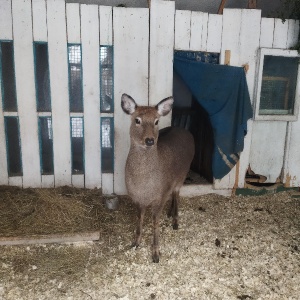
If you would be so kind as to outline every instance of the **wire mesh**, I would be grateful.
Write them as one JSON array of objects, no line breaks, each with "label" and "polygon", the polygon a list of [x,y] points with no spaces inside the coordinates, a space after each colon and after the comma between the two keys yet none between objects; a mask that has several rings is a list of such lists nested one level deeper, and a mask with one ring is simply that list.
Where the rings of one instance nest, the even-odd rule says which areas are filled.
[{"label": "wire mesh", "polygon": [[101,144],[102,166],[102,172],[105,173],[113,173],[114,157],[114,149],[113,144],[114,146],[113,131],[113,118],[108,117],[105,117],[101,118]]},{"label": "wire mesh", "polygon": [[79,117],[72,117],[71,120],[71,138],[72,160],[72,173],[75,174],[80,174],[84,172],[84,139],[83,122],[83,118]]}]

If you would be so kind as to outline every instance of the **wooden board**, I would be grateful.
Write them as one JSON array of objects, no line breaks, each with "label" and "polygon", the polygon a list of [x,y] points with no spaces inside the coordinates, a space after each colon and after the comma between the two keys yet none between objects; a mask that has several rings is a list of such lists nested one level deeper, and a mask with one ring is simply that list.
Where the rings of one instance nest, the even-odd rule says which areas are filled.
[{"label": "wooden board", "polygon": [[49,58],[51,95],[52,109],[53,142],[54,160],[54,170],[55,186],[71,185],[71,149],[70,128],[69,105],[68,80],[68,68],[67,45],[66,20],[65,5],[64,0],[48,0],[47,5],[48,44]]},{"label": "wooden board", "polygon": [[113,15],[114,41],[114,53],[115,83],[114,87],[115,111],[115,115],[118,116],[115,120],[115,168],[114,191],[118,194],[126,194],[125,180],[124,175],[125,165],[130,143],[129,135],[130,117],[121,110],[120,100],[123,93],[129,94],[141,105],[148,105],[148,58],[149,36],[149,10],[141,8],[113,8]]},{"label": "wooden board", "polygon": [[207,45],[207,52],[215,52],[219,53],[221,50],[222,35],[223,15],[221,15],[209,14],[208,21]]},{"label": "wooden board", "polygon": [[175,49],[178,50],[184,50],[188,51],[190,48],[191,25],[191,11],[180,10],[176,10],[175,19]]},{"label": "wooden board", "polygon": [[100,28],[100,45],[112,45],[113,43],[112,24],[113,26],[112,19],[112,7],[108,6],[99,6],[99,10]]},{"label": "wooden board", "polygon": [[84,155],[85,167],[85,186],[88,188],[101,188],[101,165],[100,142],[100,108],[99,65],[99,29],[98,6],[94,5],[89,5],[81,4],[81,27],[82,49],[83,79],[84,118],[84,131],[85,151]]},{"label": "wooden board", "polygon": [[191,19],[190,40],[190,50],[195,51],[206,51],[207,45],[208,20],[208,13],[198,12],[192,11],[191,14]]},{"label": "wooden board", "polygon": [[110,173],[103,173],[102,176],[102,193],[105,195],[109,195],[114,193],[114,183],[113,185],[114,179],[114,174]]},{"label": "wooden board", "polygon": [[14,16],[13,21],[14,47],[15,74],[16,78],[16,87],[18,108],[20,131],[23,178],[23,187],[41,187],[41,175],[39,155],[38,122],[36,107],[35,78],[34,75],[34,61],[32,45],[33,44],[32,35],[32,28],[31,1],[12,0],[12,11]]},{"label": "wooden board", "polygon": [[80,7],[79,3],[67,3],[66,6],[67,27],[67,37],[68,43],[78,44],[81,43],[81,39],[80,20]]},{"label": "wooden board", "polygon": [[287,43],[286,47],[289,48],[293,47],[297,44],[298,40],[299,32],[299,20],[288,20],[285,22],[288,22],[288,30]]},{"label": "wooden board", "polygon": [[32,13],[33,33],[33,37],[34,41],[47,41],[47,26],[46,22],[47,18],[46,17],[46,0],[32,0]]},{"label": "wooden board", "polygon": [[44,188],[54,188],[54,175],[42,175],[42,180],[41,187]]},{"label": "wooden board", "polygon": [[272,48],[273,45],[274,33],[275,19],[273,18],[262,18],[261,21],[260,40],[260,47],[271,48]]},{"label": "wooden board", "polygon": [[[173,49],[174,43],[174,25],[175,3],[171,1],[169,2],[157,0],[151,2],[150,23],[150,50],[149,79],[149,105],[156,105],[158,102],[167,97],[172,96],[173,80],[173,57],[174,53]],[[170,114],[160,119],[160,128],[170,126],[171,122],[171,112]]]},{"label": "wooden board", "polygon": [[281,19],[275,19],[274,33],[273,44],[272,48],[277,48],[286,49],[288,37],[288,22],[283,23]]},{"label": "wooden board", "polygon": [[12,26],[12,7],[11,0],[1,0],[0,3],[0,29],[1,27],[0,34],[0,40],[11,40],[13,39]]}]

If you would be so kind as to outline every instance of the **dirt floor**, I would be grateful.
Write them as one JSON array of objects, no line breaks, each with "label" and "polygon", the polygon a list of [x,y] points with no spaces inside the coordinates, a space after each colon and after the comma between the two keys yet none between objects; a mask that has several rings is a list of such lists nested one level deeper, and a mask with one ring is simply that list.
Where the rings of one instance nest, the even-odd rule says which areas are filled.
[{"label": "dirt floor", "polygon": [[181,199],[179,231],[174,231],[171,226],[171,220],[165,216],[161,223],[161,260],[159,264],[152,263],[150,247],[151,243],[151,219],[149,210],[145,222],[142,245],[137,250],[130,248],[135,225],[135,209],[129,199],[121,198],[118,210],[112,212],[106,208],[100,192],[67,188],[52,190],[23,190],[4,187],[0,189],[0,237],[20,235],[100,230],[100,241],[69,244],[48,244],[0,247],[0,299],[171,299],[300,299],[300,198],[294,198],[287,192],[256,197],[237,196],[228,198],[214,194],[188,199]]}]

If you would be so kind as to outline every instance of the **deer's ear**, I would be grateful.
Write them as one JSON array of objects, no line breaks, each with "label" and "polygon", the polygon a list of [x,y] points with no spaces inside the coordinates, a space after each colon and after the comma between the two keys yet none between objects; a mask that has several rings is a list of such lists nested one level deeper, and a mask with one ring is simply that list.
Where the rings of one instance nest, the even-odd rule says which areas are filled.
[{"label": "deer's ear", "polygon": [[157,109],[158,113],[160,116],[164,116],[168,114],[171,110],[172,109],[174,100],[173,97],[168,97],[159,102],[155,107]]},{"label": "deer's ear", "polygon": [[121,106],[124,112],[127,114],[131,115],[136,110],[137,106],[137,105],[133,98],[130,96],[126,94],[123,94],[121,98]]}]

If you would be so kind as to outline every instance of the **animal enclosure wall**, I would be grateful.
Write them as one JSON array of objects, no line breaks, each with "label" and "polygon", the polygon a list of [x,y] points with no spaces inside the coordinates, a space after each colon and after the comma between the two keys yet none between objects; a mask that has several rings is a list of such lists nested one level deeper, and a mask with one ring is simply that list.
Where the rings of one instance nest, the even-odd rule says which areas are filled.
[{"label": "animal enclosure wall", "polygon": [[[300,26],[298,21],[261,18],[260,10],[225,9],[223,16],[189,11],[175,11],[175,3],[171,1],[151,0],[151,9],[139,8],[126,8],[67,3],[63,0],[0,0],[0,65],[1,71],[0,100],[0,184],[28,187],[55,187],[65,185],[92,188],[102,188],[104,193],[126,194],[124,175],[125,162],[129,147],[129,118],[121,111],[120,100],[122,93],[128,93],[142,105],[153,105],[172,94],[174,50],[188,50],[220,53],[221,64],[225,64],[225,50],[231,50],[230,64],[236,66],[249,65],[247,80],[252,103],[255,103],[255,93],[258,52],[260,47],[287,49],[296,43]],[[235,183],[240,187],[244,186],[246,170],[250,164],[253,171],[270,178],[279,177],[283,168],[283,181],[290,186],[300,186],[300,160],[297,146],[300,142],[300,121],[251,121],[247,122],[249,130],[245,140],[245,146],[237,171],[234,167],[231,172],[221,180],[215,180],[213,189],[231,189]],[[171,123],[171,115],[162,120],[163,127]],[[274,157],[269,164],[265,160],[265,155]]]}]

